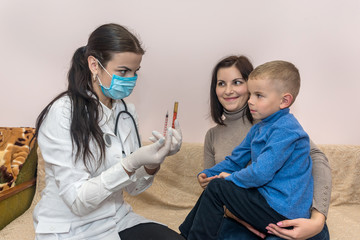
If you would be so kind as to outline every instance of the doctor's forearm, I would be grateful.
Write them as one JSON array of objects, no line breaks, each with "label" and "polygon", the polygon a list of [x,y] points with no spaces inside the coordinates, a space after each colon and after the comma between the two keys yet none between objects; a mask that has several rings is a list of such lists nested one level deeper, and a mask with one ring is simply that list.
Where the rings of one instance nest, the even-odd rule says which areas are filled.
[{"label": "doctor's forearm", "polygon": [[91,212],[96,209],[97,209],[98,205],[111,194],[111,192],[107,190],[101,180],[101,176],[99,176],[89,180],[83,184],[82,185],[78,191],[78,194],[76,198],[71,207],[72,212],[79,216],[83,216],[90,213]]},{"label": "doctor's forearm", "polygon": [[76,198],[71,207],[72,211],[77,215],[82,216],[87,214],[98,208],[99,205],[113,193],[121,190],[133,183],[135,180],[135,174],[129,176],[123,168],[120,162],[105,171],[100,175],[96,177],[90,179],[83,183],[79,189],[78,189]]}]

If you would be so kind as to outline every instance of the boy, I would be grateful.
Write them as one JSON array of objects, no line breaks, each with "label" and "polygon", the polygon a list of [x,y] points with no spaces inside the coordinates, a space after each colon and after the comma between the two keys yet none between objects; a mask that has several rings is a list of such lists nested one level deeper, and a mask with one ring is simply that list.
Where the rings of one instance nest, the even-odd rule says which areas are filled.
[{"label": "boy", "polygon": [[216,239],[224,216],[224,207],[237,217],[248,223],[263,233],[267,232],[265,228],[268,224],[287,219],[302,218],[309,218],[313,195],[312,162],[309,155],[310,148],[309,137],[293,115],[289,113],[289,108],[295,100],[300,88],[300,76],[298,70],[293,64],[283,61],[272,61],[255,68],[249,76],[248,85],[250,96],[248,103],[253,118],[261,121],[253,126],[242,143],[233,150],[232,154],[215,166],[200,173],[198,177],[200,183],[202,176],[213,178],[184,222],[179,228],[183,236],[189,240]]}]

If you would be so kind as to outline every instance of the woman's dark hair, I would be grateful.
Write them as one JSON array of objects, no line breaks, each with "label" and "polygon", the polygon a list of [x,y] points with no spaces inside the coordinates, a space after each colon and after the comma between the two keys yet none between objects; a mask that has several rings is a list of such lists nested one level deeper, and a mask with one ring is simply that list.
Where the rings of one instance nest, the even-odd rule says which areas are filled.
[{"label": "woman's dark hair", "polygon": [[[217,78],[218,71],[222,68],[228,68],[234,66],[237,68],[246,82],[248,81],[248,77],[252,70],[253,70],[253,66],[248,58],[244,56],[230,56],[223,59],[218,63],[216,65],[213,70],[212,75],[210,91],[210,102],[211,116],[214,122],[220,125],[225,125],[225,124],[222,118],[223,113],[224,109],[219,100],[216,94]],[[249,121],[252,123],[253,119],[248,106],[244,113]]]},{"label": "woman's dark hair", "polygon": [[[117,24],[106,24],[99,27],[90,35],[87,45],[79,48],[75,52],[72,59],[71,66],[68,73],[68,89],[60,94],[47,105],[37,118],[36,127],[36,132],[35,136],[37,137],[41,126],[49,110],[54,102],[65,95],[69,97],[72,103],[72,116],[70,131],[73,148],[76,146],[76,152],[75,157],[76,161],[81,157],[86,167],[90,167],[92,161],[100,160],[92,166],[99,167],[105,158],[105,143],[103,139],[103,132],[98,124],[100,120],[99,108],[100,102],[93,88],[92,81],[91,72],[88,66],[87,60],[90,55],[99,60],[105,67],[112,58],[114,53],[130,52],[143,55],[144,52],[138,39],[124,27]],[[93,140],[100,150],[100,159],[95,160],[89,145],[90,140]]]}]

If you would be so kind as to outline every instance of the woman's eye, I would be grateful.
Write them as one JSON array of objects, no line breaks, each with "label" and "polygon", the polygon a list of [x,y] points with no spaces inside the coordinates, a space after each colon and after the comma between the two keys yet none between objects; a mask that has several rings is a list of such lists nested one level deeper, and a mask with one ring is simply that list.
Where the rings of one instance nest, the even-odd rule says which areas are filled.
[{"label": "woman's eye", "polygon": [[225,83],[224,82],[220,82],[220,81],[216,84],[220,87],[225,86]]},{"label": "woman's eye", "polygon": [[238,80],[235,80],[234,83],[235,85],[239,85],[243,84],[243,82]]}]

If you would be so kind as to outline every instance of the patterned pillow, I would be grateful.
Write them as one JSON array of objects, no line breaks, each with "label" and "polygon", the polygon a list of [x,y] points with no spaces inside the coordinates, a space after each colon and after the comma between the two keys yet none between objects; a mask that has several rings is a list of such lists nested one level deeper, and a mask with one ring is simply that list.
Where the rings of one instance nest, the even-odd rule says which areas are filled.
[{"label": "patterned pillow", "polygon": [[31,148],[34,146],[34,141],[32,139],[35,133],[35,129],[27,127],[19,128],[6,128],[0,127],[0,192],[10,188],[14,186],[19,173],[22,167],[26,160]]}]

